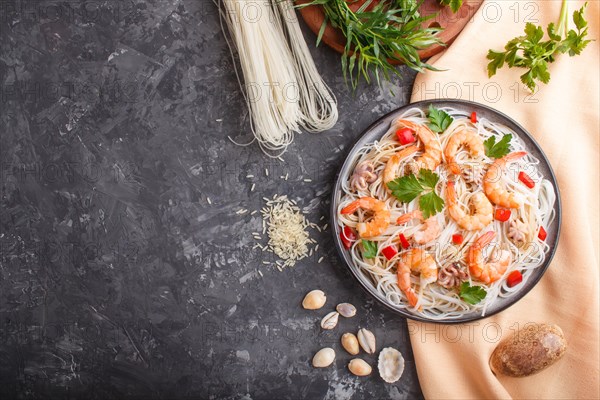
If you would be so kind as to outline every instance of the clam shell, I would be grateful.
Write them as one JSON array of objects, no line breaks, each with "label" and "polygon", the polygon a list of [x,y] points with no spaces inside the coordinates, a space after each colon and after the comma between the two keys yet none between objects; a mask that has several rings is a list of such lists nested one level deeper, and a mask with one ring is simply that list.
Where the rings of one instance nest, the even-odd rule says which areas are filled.
[{"label": "clam shell", "polygon": [[378,360],[378,367],[379,373],[383,380],[389,383],[393,383],[399,380],[403,373],[405,363],[402,354],[398,350],[388,347],[381,350]]},{"label": "clam shell", "polygon": [[335,359],[335,351],[331,348],[327,347],[318,351],[313,358],[312,363],[314,367],[318,368],[322,368],[327,367],[332,364]]},{"label": "clam shell", "polygon": [[329,313],[322,319],[321,323],[321,327],[324,329],[329,330],[334,328],[337,324],[339,316],[339,313],[335,311]]},{"label": "clam shell", "polygon": [[336,306],[336,309],[343,317],[350,318],[356,315],[356,309],[352,304],[348,303],[341,303]]},{"label": "clam shell", "polygon": [[376,342],[375,337],[373,333],[367,329],[363,328],[358,330],[357,338],[360,345],[366,353],[370,354],[374,354],[376,347]]},{"label": "clam shell", "polygon": [[313,290],[306,294],[303,300],[302,304],[303,308],[310,310],[314,310],[319,309],[323,307],[326,301],[326,296],[324,292],[320,290]]},{"label": "clam shell", "polygon": [[370,365],[363,360],[359,358],[355,358],[350,361],[348,365],[348,370],[349,368],[350,372],[357,376],[365,376],[369,375],[372,371],[372,369]]},{"label": "clam shell", "polygon": [[355,335],[351,333],[344,333],[341,338],[341,343],[343,347],[349,354],[353,355],[357,355],[359,352],[359,344],[357,339]]},{"label": "clam shell", "polygon": [[529,323],[526,326],[513,333],[512,337],[507,338],[498,345],[490,357],[490,365],[492,372],[496,375],[500,374],[512,377],[523,377],[535,374],[558,361],[565,353],[567,349],[567,343],[562,329],[556,325]]}]

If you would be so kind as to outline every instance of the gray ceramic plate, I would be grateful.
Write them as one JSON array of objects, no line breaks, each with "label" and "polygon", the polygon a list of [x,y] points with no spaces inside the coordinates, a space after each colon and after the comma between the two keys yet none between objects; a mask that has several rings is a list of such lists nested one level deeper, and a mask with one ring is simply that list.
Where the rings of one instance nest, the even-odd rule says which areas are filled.
[{"label": "gray ceramic plate", "polygon": [[[341,257],[360,285],[374,298],[388,308],[398,314],[414,320],[449,324],[473,321],[488,317],[506,309],[518,301],[530,291],[539,281],[549,266],[554,255],[558,242],[561,224],[561,206],[559,190],[554,173],[546,156],[538,144],[526,130],[511,118],[500,112],[484,105],[472,102],[459,100],[430,100],[410,104],[400,108],[382,117],[367,129],[350,151],[337,176],[332,198],[331,218],[335,245]],[[485,316],[481,317],[481,312],[473,312],[462,317],[449,320],[432,320],[397,307],[387,301],[383,296],[378,293],[370,281],[352,262],[348,251],[344,249],[340,239],[340,228],[337,222],[337,209],[342,196],[341,185],[342,177],[346,177],[350,172],[350,160],[355,153],[365,145],[381,138],[388,130],[392,121],[411,108],[427,109],[430,104],[438,107],[450,107],[470,112],[475,111],[478,115],[506,126],[513,130],[525,144],[528,151],[540,161],[538,167],[542,175],[553,183],[557,200],[554,206],[556,216],[551,226],[545,227],[547,234],[546,242],[551,246],[543,265],[534,271],[534,275],[525,283],[518,293],[508,298],[498,298],[487,310]]]}]

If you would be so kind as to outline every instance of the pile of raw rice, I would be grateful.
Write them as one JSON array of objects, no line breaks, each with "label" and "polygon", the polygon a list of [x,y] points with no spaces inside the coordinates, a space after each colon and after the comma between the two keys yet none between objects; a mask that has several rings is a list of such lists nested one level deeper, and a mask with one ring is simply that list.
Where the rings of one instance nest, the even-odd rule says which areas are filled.
[{"label": "pile of raw rice", "polygon": [[[315,240],[311,238],[307,229],[312,228],[321,231],[321,227],[316,224],[309,222],[303,214],[295,201],[288,199],[287,195],[275,195],[272,199],[264,198],[266,205],[261,210],[263,221],[263,234],[268,234],[269,240],[266,246],[259,244],[255,246],[265,251],[270,251],[280,258],[274,263],[280,271],[284,268],[294,266],[296,262],[312,255],[314,251],[318,251],[318,244],[313,248],[309,250],[309,246],[316,244]],[[255,232],[253,235],[256,240],[261,240],[260,234]],[[317,261],[320,263],[324,257],[322,257]],[[264,264],[270,264],[269,262],[263,261]]]}]

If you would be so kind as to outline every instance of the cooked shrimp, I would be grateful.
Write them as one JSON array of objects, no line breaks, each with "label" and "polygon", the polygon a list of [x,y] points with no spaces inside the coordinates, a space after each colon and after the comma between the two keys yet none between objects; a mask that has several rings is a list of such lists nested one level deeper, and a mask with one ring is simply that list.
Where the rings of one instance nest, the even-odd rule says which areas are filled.
[{"label": "cooked shrimp", "polygon": [[397,220],[397,224],[400,225],[408,222],[413,219],[418,219],[422,222],[424,222],[419,230],[413,234],[414,241],[418,244],[424,244],[429,242],[437,238],[441,234],[441,229],[437,219],[434,215],[427,219],[425,221],[422,214],[421,210],[415,210],[408,213],[401,215]]},{"label": "cooked shrimp", "polygon": [[395,179],[398,168],[401,161],[410,155],[418,151],[418,147],[416,145],[412,145],[397,152],[390,157],[383,172],[382,177],[383,182],[387,189],[387,184]]},{"label": "cooked shrimp", "polygon": [[360,208],[373,212],[372,220],[368,222],[361,222],[357,223],[356,228],[361,238],[369,238],[377,236],[383,233],[387,228],[389,224],[390,212],[387,208],[384,202],[371,197],[362,197],[352,202],[341,210],[341,214],[349,214],[353,213]]},{"label": "cooked shrimp", "polygon": [[461,167],[456,163],[455,158],[458,152],[459,148],[463,145],[467,147],[472,157],[477,158],[481,157],[485,151],[483,141],[480,135],[473,131],[464,129],[453,134],[448,141],[444,150],[445,158],[451,172],[456,175],[461,174]]},{"label": "cooked shrimp", "polygon": [[398,120],[396,123],[398,127],[405,127],[413,130],[424,146],[423,154],[416,160],[417,167],[431,170],[435,170],[441,163],[442,159],[442,150],[441,145],[437,137],[426,125],[422,125],[406,120]]},{"label": "cooked shrimp", "polygon": [[414,248],[403,254],[401,258],[398,262],[397,269],[398,286],[405,294],[411,306],[415,307],[418,301],[418,297],[411,285],[411,272],[420,274],[420,286],[423,287],[437,280],[438,268],[434,258],[431,255],[420,249]]},{"label": "cooked shrimp", "polygon": [[518,152],[514,152],[494,161],[494,162],[488,169],[483,179],[483,188],[486,195],[491,202],[499,206],[509,208],[518,208],[523,204],[523,199],[518,194],[509,192],[502,186],[500,178],[504,169],[509,162],[513,162],[527,154],[524,150]]},{"label": "cooked shrimp", "polygon": [[511,252],[501,249],[496,261],[485,263],[483,257],[483,248],[489,244],[495,236],[495,232],[489,231],[478,238],[470,248],[467,255],[467,264],[472,277],[484,283],[488,284],[500,279],[512,261]]},{"label": "cooked shrimp", "polygon": [[472,231],[482,229],[492,221],[493,217],[493,206],[485,195],[481,192],[477,192],[471,197],[470,201],[475,211],[472,215],[462,209],[456,198],[455,183],[449,180],[446,191],[446,199],[448,212],[451,218],[463,229]]}]

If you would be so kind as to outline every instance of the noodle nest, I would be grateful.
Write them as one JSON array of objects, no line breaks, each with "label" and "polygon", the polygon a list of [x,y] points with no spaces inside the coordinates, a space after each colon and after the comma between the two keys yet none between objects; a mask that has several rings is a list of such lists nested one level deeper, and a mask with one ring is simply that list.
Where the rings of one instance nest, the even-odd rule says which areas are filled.
[{"label": "noodle nest", "polygon": [[[370,221],[371,214],[362,210],[344,215],[340,210],[361,197],[371,197],[383,201],[390,212],[390,223],[386,230],[378,236],[366,239],[377,244],[377,255],[373,258],[366,258],[362,239],[358,238],[348,250],[352,265],[374,289],[380,299],[395,309],[433,321],[462,319],[466,317],[484,316],[492,304],[500,299],[514,296],[531,278],[536,276],[535,270],[543,266],[551,246],[537,237],[540,227],[547,229],[555,220],[556,191],[552,183],[541,174],[538,160],[529,151],[526,156],[509,164],[500,178],[504,187],[522,199],[522,207],[512,209],[509,221],[503,222],[494,219],[483,229],[470,231],[462,229],[448,213],[446,187],[449,181],[455,181],[458,202],[468,214],[474,211],[469,209],[470,199],[474,194],[482,192],[481,176],[494,160],[484,154],[474,158],[465,146],[460,147],[454,161],[461,166],[462,173],[456,177],[449,172],[444,155],[441,164],[433,171],[440,177],[433,191],[445,201],[443,210],[433,216],[441,230],[436,239],[420,245],[411,240],[411,248],[403,249],[399,240],[400,233],[410,240],[415,233],[423,229],[423,221],[416,219],[401,225],[394,223],[399,216],[420,208],[417,199],[405,204],[394,197],[382,181],[382,173],[392,155],[414,143],[401,145],[396,137],[395,121],[401,119],[425,126],[429,121],[425,111],[415,107],[408,110],[394,120],[381,139],[368,144],[353,153],[347,175],[340,177],[341,189],[337,195],[336,222],[341,232],[346,225],[356,230],[357,223]],[[399,287],[396,271],[398,260],[415,246],[434,258],[438,268],[438,280],[441,272],[460,271],[461,277],[454,286],[446,287],[437,282],[421,286],[418,274],[411,272],[411,285],[419,299],[415,307],[410,306],[404,293]],[[511,134],[510,152],[527,151],[524,143],[514,131],[503,125],[483,118],[472,124],[467,112],[457,108],[441,107],[455,119],[444,132],[434,135],[444,150],[451,136],[464,129],[476,132],[483,141],[494,135],[497,143],[505,134]],[[485,247],[483,254],[485,262],[492,262],[501,251],[510,252],[511,262],[501,278],[488,285],[472,277],[465,259],[470,247],[477,238],[487,231],[493,231],[495,236],[491,244]],[[461,298],[458,284],[464,282],[486,289],[485,299],[476,304],[470,304]],[[400,162],[397,177],[415,172],[414,162],[423,152],[423,145],[418,138],[416,142],[420,150]],[[365,163],[370,164],[370,183],[358,185],[352,178],[357,165],[364,169]],[[522,273],[523,281],[513,287],[508,286],[506,277],[516,269]],[[525,171],[536,184],[532,189],[518,180],[519,171]],[[389,261],[381,250],[391,245],[399,252]],[[454,234],[462,234],[464,241],[458,245],[451,241]]]}]

